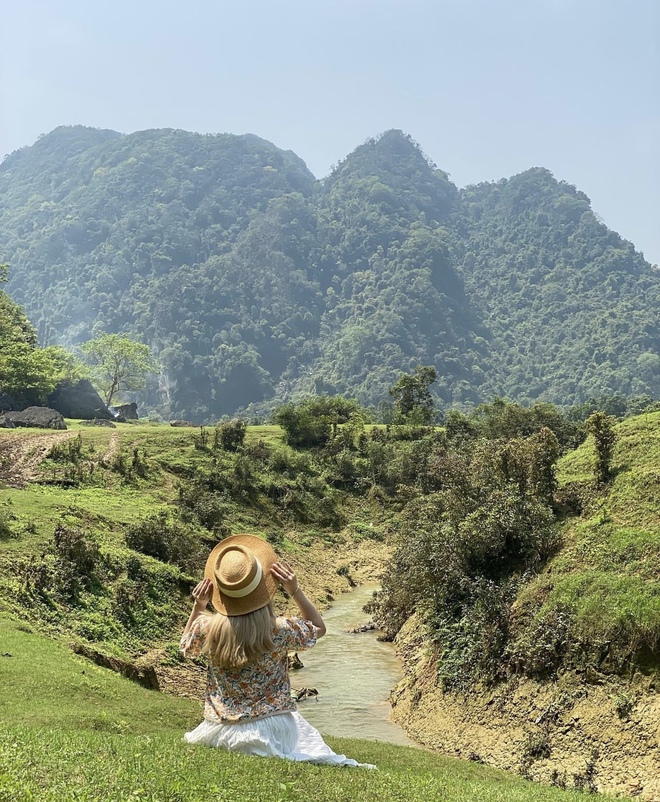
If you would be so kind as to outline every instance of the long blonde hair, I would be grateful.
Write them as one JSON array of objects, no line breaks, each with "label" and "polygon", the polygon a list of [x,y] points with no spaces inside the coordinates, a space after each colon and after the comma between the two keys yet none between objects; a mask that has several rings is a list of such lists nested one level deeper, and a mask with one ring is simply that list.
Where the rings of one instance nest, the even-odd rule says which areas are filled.
[{"label": "long blonde hair", "polygon": [[276,619],[270,602],[266,606],[247,614],[235,616],[226,616],[219,613],[209,614],[210,618],[202,653],[207,653],[214,664],[223,668],[240,669],[274,647],[273,634]]}]

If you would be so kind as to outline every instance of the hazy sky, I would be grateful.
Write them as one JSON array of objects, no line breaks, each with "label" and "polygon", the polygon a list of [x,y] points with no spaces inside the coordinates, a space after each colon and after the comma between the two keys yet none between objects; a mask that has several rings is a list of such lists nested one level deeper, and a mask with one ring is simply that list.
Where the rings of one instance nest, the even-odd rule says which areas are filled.
[{"label": "hazy sky", "polygon": [[365,139],[391,127],[409,132],[458,186],[507,177],[533,166],[545,166],[586,193],[605,222],[629,240],[652,262],[660,264],[660,0],[278,0],[177,0],[41,0],[21,0],[4,4],[0,32],[0,157],[61,124],[82,124],[128,132],[147,128],[172,127],[201,132],[254,133],[300,155],[319,178]]}]

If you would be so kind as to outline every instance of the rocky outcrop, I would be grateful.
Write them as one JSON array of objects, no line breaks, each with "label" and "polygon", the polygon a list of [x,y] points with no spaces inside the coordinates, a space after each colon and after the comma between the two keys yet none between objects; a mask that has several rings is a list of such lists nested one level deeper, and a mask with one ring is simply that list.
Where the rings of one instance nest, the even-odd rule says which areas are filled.
[{"label": "rocky outcrop", "polygon": [[74,652],[91,660],[98,665],[112,670],[148,689],[159,690],[159,684],[155,669],[152,665],[133,663],[114,656],[107,655],[85,644],[74,644],[72,648]]},{"label": "rocky outcrop", "polygon": [[0,415],[0,428],[8,428],[12,429],[16,428],[15,424],[4,415]]},{"label": "rocky outcrop", "polygon": [[27,427],[65,430],[67,427],[61,414],[54,409],[47,407],[32,406],[20,412],[7,412],[3,417],[13,423],[15,427]]},{"label": "rocky outcrop", "polygon": [[11,411],[16,409],[16,403],[12,397],[8,394],[0,391],[0,413]]},{"label": "rocky outcrop", "polygon": [[112,406],[117,417],[123,418],[124,421],[133,420],[138,420],[139,418],[137,410],[137,403],[133,402],[132,403],[124,404],[116,406]]},{"label": "rocky outcrop", "polygon": [[175,427],[189,427],[196,428],[196,424],[192,422],[184,420],[174,420],[170,422],[170,426]]},{"label": "rocky outcrop", "polygon": [[100,396],[88,380],[84,379],[74,384],[67,382],[58,386],[48,398],[48,403],[51,408],[57,410],[63,417],[87,420],[98,418],[111,420],[115,417],[110,411]]}]

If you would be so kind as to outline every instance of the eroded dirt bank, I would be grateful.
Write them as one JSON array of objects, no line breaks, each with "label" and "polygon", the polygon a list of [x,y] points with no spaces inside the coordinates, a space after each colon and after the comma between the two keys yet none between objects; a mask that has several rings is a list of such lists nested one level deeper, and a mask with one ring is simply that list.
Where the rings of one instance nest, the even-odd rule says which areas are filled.
[{"label": "eroded dirt bank", "polygon": [[494,690],[473,692],[468,695],[445,694],[437,686],[432,658],[421,641],[412,618],[399,634],[397,645],[405,666],[405,677],[390,695],[394,717],[416,742],[460,758],[474,760],[523,774],[533,780],[612,794],[631,796],[647,802],[660,802],[660,695],[650,680],[642,677],[628,684],[595,674],[589,677],[566,675],[551,684],[514,679]]}]

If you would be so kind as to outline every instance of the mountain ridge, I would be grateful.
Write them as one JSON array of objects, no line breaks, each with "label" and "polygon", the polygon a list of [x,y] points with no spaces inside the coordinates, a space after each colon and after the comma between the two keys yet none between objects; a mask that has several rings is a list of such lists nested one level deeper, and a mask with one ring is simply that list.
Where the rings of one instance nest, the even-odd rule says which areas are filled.
[{"label": "mountain ridge", "polygon": [[72,347],[102,332],[120,331],[150,343],[163,365],[163,373],[138,400],[152,413],[205,420],[242,410],[259,416],[280,402],[318,391],[344,393],[374,407],[387,398],[387,390],[400,374],[420,364],[435,364],[441,377],[433,391],[444,405],[472,405],[497,394],[525,403],[540,399],[568,405],[605,392],[660,395],[660,332],[654,311],[660,298],[660,273],[594,215],[587,196],[541,167],[508,178],[458,189],[403,131],[393,130],[362,143],[319,182],[298,156],[254,135],[201,135],[173,129],[154,129],[127,135],[76,126],[59,128],[6,158],[0,167],[0,260],[11,264],[9,292],[28,312],[43,342],[60,342]]}]

